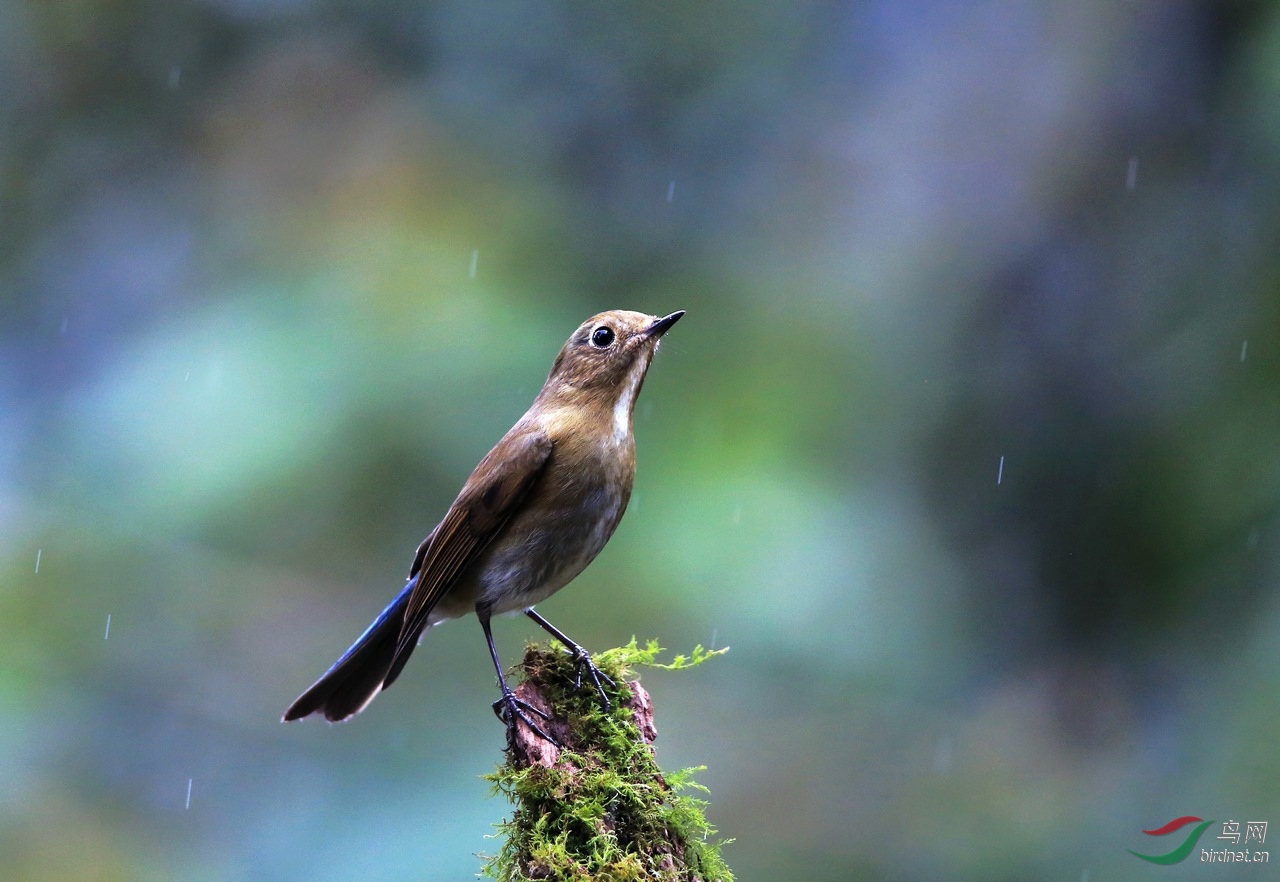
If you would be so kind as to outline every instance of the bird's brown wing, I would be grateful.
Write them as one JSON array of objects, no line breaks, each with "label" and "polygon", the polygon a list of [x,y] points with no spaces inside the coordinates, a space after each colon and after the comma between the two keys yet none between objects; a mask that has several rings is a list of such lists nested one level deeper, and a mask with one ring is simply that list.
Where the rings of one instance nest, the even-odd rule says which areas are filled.
[{"label": "bird's brown wing", "polygon": [[441,522],[418,548],[410,575],[415,581],[404,614],[396,655],[400,656],[415,643],[431,611],[470,563],[499,533],[516,511],[546,466],[552,452],[552,442],[546,434],[536,429],[507,436],[482,460]]}]

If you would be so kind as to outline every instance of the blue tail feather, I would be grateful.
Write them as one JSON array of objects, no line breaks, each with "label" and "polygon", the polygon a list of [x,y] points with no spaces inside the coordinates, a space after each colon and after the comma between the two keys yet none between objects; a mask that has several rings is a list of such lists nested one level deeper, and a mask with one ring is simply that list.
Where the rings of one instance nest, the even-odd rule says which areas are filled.
[{"label": "blue tail feather", "polygon": [[416,644],[417,634],[400,655],[396,655],[406,606],[413,587],[412,579],[360,636],[317,681],[295,700],[283,716],[284,721],[299,719],[318,712],[331,722],[347,719],[362,710],[378,692],[390,686],[403,667]]}]

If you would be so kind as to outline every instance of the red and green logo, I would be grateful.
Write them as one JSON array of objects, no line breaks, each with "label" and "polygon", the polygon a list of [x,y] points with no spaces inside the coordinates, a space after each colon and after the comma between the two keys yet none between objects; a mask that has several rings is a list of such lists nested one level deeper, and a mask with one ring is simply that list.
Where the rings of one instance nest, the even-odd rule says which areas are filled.
[{"label": "red and green logo", "polygon": [[1165,836],[1193,823],[1198,824],[1188,834],[1183,842],[1170,852],[1160,855],[1148,855],[1139,853],[1130,849],[1126,849],[1136,857],[1154,864],[1167,865],[1178,863],[1185,859],[1193,850],[1202,834],[1214,821],[1192,816],[1183,816],[1172,820],[1160,827],[1150,830],[1142,830],[1145,834],[1153,836]]}]

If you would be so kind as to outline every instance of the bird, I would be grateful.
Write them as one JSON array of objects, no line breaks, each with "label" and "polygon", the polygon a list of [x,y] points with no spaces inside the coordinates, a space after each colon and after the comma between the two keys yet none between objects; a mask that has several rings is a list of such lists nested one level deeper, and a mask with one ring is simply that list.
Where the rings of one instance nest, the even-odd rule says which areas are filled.
[{"label": "bird", "polygon": [[606,707],[610,704],[600,681],[609,679],[593,662],[589,653],[540,615],[534,607],[576,578],[605,546],[619,524],[630,498],[635,474],[634,406],[661,339],[685,313],[681,310],[659,317],[629,310],[611,310],[592,316],[575,330],[558,353],[545,382],[529,409],[480,461],[441,520],[417,548],[405,585],[348,650],[285,710],[282,723],[318,714],[333,723],[352,718],[395,682],[426,629],[474,611],[483,630],[501,694],[492,707],[507,727],[508,746],[514,743],[518,719],[548,741],[556,741],[534,720],[548,715],[517,698],[507,682],[490,626],[493,615],[522,612],[560,642],[575,659],[579,687],[585,669]]}]

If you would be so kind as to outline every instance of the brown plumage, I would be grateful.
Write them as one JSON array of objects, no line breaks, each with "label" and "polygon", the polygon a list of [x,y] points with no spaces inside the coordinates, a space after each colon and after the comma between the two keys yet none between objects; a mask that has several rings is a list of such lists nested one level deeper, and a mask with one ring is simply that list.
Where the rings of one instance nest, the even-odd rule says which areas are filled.
[{"label": "brown plumage", "polygon": [[406,586],[348,651],[285,711],[285,722],[321,712],[330,721],[343,720],[357,713],[396,679],[425,629],[474,610],[480,619],[500,681],[502,715],[511,728],[518,717],[541,732],[507,687],[488,624],[493,614],[522,610],[567,645],[598,685],[600,675],[585,652],[536,613],[532,607],[574,579],[604,547],[622,517],[631,494],[635,466],[632,415],[635,402],[661,337],[684,313],[680,311],[661,318],[628,311],[608,311],[585,321],[564,345],[532,406],[480,462],[439,524],[418,547]]}]

